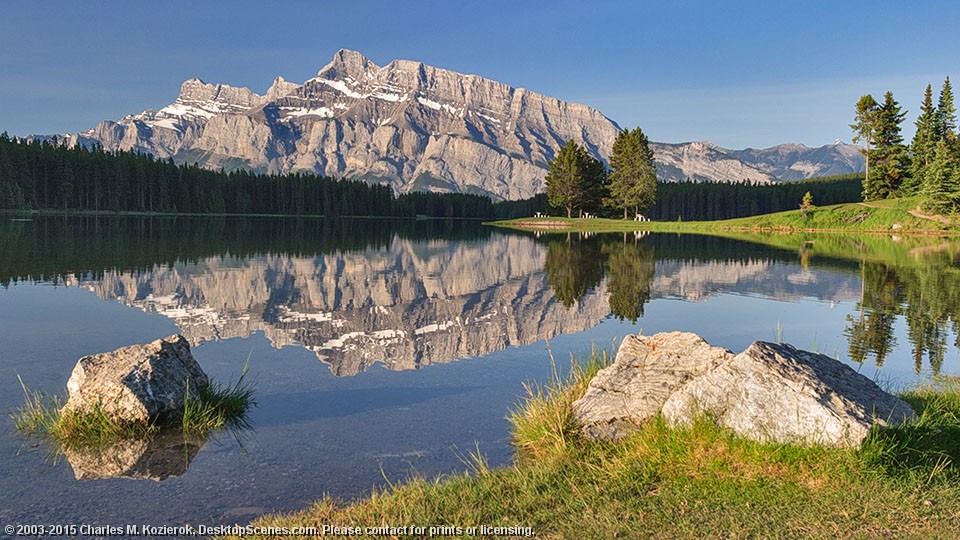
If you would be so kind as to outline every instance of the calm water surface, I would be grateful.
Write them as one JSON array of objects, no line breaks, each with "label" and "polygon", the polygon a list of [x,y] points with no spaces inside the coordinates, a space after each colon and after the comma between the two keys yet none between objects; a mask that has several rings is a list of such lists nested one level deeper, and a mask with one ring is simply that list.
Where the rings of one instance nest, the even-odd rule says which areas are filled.
[{"label": "calm water surface", "polygon": [[503,232],[464,222],[323,221],[282,219],[54,218],[17,221],[4,217],[0,229],[0,412],[13,411],[24,402],[18,375],[28,387],[60,394],[78,357],[182,332],[205,371],[220,381],[235,380],[248,357],[258,404],[249,417],[254,428],[237,434],[221,433],[176,459],[158,459],[152,448],[129,449],[130,463],[111,456],[99,463],[56,454],[46,445],[18,434],[6,413],[0,422],[0,523],[198,525],[243,523],[264,512],[296,510],[327,494],[345,499],[364,496],[372,487],[422,474],[430,477],[465,470],[464,457],[478,448],[496,466],[510,461],[508,414],[523,394],[523,382],[550,378],[550,350],[562,367],[594,345],[608,348],[630,332],[695,331],[713,344],[739,352],[755,339],[785,341],[835,356],[894,389],[936,373],[958,374],[955,316],[960,312],[959,246],[940,240],[808,238],[775,240],[777,247],[738,240],[676,235],[534,235]]}]

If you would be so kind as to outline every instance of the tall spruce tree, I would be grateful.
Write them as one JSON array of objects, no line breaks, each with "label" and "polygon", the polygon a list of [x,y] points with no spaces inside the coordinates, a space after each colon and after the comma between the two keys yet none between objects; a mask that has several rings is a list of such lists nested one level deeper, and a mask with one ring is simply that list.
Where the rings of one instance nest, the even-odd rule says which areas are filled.
[{"label": "tall spruce tree", "polygon": [[935,154],[925,175],[921,193],[923,199],[922,206],[925,211],[941,214],[952,213],[957,209],[957,204],[960,199],[960,171],[954,154],[949,144],[942,140],[937,143]]},{"label": "tall spruce tree", "polygon": [[915,122],[916,130],[910,146],[911,160],[911,169],[910,180],[903,185],[903,195],[914,195],[921,189],[926,171],[933,159],[939,137],[937,130],[937,118],[938,112],[932,101],[932,89],[929,83],[925,90],[920,110],[920,114]]},{"label": "tall spruce tree", "polygon": [[872,166],[867,183],[864,187],[865,200],[877,200],[887,198],[897,194],[908,169],[908,158],[901,133],[901,125],[905,118],[905,113],[894,98],[892,92],[887,91],[884,96],[884,101],[877,111],[874,136],[874,148],[868,152]]},{"label": "tall spruce tree", "polygon": [[937,123],[936,128],[939,139],[952,140],[956,135],[955,130],[957,126],[956,110],[950,80],[948,75],[944,82],[940,93],[937,110]]},{"label": "tall spruce tree", "polygon": [[549,162],[550,170],[545,179],[549,206],[566,209],[568,218],[572,217],[573,208],[577,205],[581,195],[580,165],[577,150],[578,146],[570,139],[558,151],[553,160]]},{"label": "tall spruce tree", "polygon": [[619,132],[613,146],[610,162],[611,168],[609,189],[610,193],[609,205],[615,208],[622,208],[624,219],[628,219],[628,210],[632,209],[636,214],[650,206],[656,202],[657,191],[656,170],[654,164],[654,155],[649,146],[649,140],[639,127],[631,131],[624,130]]},{"label": "tall spruce tree", "polygon": [[590,156],[584,148],[572,140],[568,140],[559,150],[549,165],[550,170],[545,179],[549,206],[567,209],[567,218],[572,217],[573,209],[581,211],[594,209],[603,195],[605,170],[602,163]]},{"label": "tall spruce tree", "polygon": [[863,198],[868,201],[868,188],[870,181],[870,159],[871,145],[874,139],[876,128],[879,106],[875,99],[869,94],[861,96],[855,107],[855,121],[850,126],[854,133],[853,142],[857,143],[862,141],[865,145],[865,149],[860,151],[865,155],[865,174],[863,184]]},{"label": "tall spruce tree", "polygon": [[583,195],[579,209],[581,218],[584,211],[595,212],[599,210],[608,192],[608,184],[607,186],[608,174],[606,168],[602,162],[594,158],[587,153],[585,149],[581,147],[580,158],[583,163]]}]

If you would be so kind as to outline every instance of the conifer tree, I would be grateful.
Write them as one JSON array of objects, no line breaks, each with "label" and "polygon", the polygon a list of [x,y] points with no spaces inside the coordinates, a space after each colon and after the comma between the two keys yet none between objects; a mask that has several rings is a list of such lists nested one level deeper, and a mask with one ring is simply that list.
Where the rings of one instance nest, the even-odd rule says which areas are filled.
[{"label": "conifer tree", "polygon": [[631,131],[624,130],[618,133],[610,159],[611,170],[610,177],[610,205],[616,208],[622,208],[624,219],[628,219],[628,209],[633,209],[636,214],[655,203],[657,194],[657,185],[653,151],[649,147],[649,140],[639,127]]},{"label": "conifer tree", "polygon": [[545,179],[548,201],[551,206],[566,209],[568,218],[572,216],[573,210],[592,210],[603,194],[605,170],[602,163],[590,156],[585,149],[572,140],[568,140],[559,150],[554,158],[549,164],[550,170]]},{"label": "conifer tree", "polygon": [[602,162],[589,155],[586,150],[581,147],[580,159],[583,160],[583,195],[579,209],[582,217],[582,211],[596,212],[600,207],[608,192],[607,180],[608,176],[606,168]]},{"label": "conifer tree", "polygon": [[939,139],[952,140],[956,135],[955,130],[957,126],[956,112],[949,75],[944,82],[940,94],[937,110],[937,132]]},{"label": "conifer tree", "polygon": [[905,184],[902,191],[904,195],[914,195],[923,184],[925,173],[933,158],[938,140],[937,125],[938,112],[932,101],[932,89],[929,83],[925,90],[920,114],[915,122],[916,131],[910,146],[910,152],[912,156],[910,182]]},{"label": "conifer tree", "polygon": [[884,96],[884,103],[877,109],[874,136],[875,147],[867,153],[873,165],[864,188],[865,200],[876,200],[894,196],[898,191],[907,171],[907,157],[900,126],[905,117],[905,112],[893,97],[892,92],[887,91]]},{"label": "conifer tree", "polygon": [[801,202],[800,207],[801,214],[805,217],[816,208],[813,202],[813,198],[810,192],[808,190],[804,195]]},{"label": "conifer tree", "polygon": [[868,200],[867,193],[870,180],[870,160],[871,144],[873,141],[875,133],[879,106],[871,94],[861,96],[856,105],[855,122],[849,126],[854,130],[853,142],[856,143],[863,141],[865,145],[865,149],[861,151],[865,157],[865,173],[863,185],[864,195],[864,199]]},{"label": "conifer tree", "polygon": [[580,166],[577,150],[578,146],[570,139],[559,150],[549,164],[550,170],[545,179],[548,198],[548,203],[552,206],[566,209],[568,218],[572,217],[572,209],[576,206],[581,195]]},{"label": "conifer tree", "polygon": [[925,176],[921,194],[923,198],[922,207],[926,211],[942,214],[954,212],[960,199],[960,171],[951,148],[946,141],[938,141],[935,153]]}]

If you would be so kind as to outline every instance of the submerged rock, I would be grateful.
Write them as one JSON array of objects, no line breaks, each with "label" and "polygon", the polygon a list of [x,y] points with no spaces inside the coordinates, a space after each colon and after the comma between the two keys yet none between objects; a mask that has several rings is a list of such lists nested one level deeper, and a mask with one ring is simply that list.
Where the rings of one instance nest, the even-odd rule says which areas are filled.
[{"label": "submerged rock", "polygon": [[148,423],[174,421],[182,417],[185,399],[189,393],[190,399],[198,399],[198,387],[209,384],[209,379],[191,354],[189,344],[183,336],[175,335],[143,345],[128,346],[109,352],[81,357],[67,382],[68,398],[63,410],[85,411],[99,404],[116,421]]},{"label": "submerged rock", "polygon": [[105,447],[93,447],[87,446],[65,449],[65,455],[71,466],[77,480],[89,480],[111,478],[144,479],[160,481],[170,477],[182,475],[186,472],[190,463],[203,445],[204,439],[188,439],[180,430],[166,430],[155,436],[142,439],[124,439]]},{"label": "submerged rock", "polygon": [[630,335],[621,346],[614,364],[598,373],[584,396],[572,407],[586,437],[615,440],[623,437],[638,424],[660,413],[670,424],[688,424],[698,415],[707,415],[720,425],[752,440],[842,446],[859,446],[875,426],[883,427],[899,424],[915,416],[908,404],[881,389],[872,381],[840,362],[825,355],[799,350],[789,345],[756,341],[738,355],[710,346],[696,335],[674,332],[647,337]]}]

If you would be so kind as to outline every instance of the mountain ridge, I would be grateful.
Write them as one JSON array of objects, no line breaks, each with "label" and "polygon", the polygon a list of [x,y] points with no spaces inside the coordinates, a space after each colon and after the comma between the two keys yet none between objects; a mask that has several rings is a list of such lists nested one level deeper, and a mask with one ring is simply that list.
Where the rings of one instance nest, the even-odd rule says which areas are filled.
[{"label": "mountain ridge", "polygon": [[[524,199],[544,191],[547,164],[567,139],[582,145],[596,158],[607,161],[620,126],[592,107],[565,101],[475,75],[468,75],[410,60],[394,60],[380,67],[357,51],[342,49],[311,78],[300,84],[276,77],[263,96],[247,88],[189,78],[181,84],[181,92],[172,104],[99,124],[67,139],[70,144],[97,144],[108,150],[135,150],[209,168],[231,170],[243,168],[265,173],[310,172],[338,177],[352,177],[388,184],[397,194],[416,190],[479,193],[499,199]],[[837,144],[811,149],[789,143],[766,149],[729,150],[707,142],[653,143],[660,181],[683,180],[768,183],[861,170],[863,161],[856,146]]]}]

